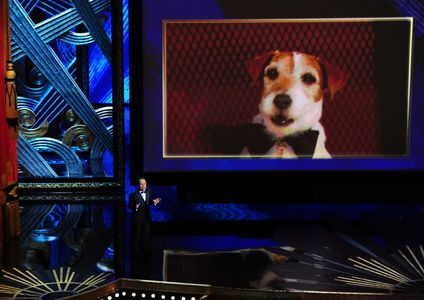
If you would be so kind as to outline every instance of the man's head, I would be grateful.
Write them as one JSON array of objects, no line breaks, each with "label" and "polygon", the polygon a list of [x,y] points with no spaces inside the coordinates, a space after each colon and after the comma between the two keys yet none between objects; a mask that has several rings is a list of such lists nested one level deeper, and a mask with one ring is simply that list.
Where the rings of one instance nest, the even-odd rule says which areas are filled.
[{"label": "man's head", "polygon": [[140,177],[138,181],[138,185],[140,190],[145,190],[147,186],[147,183],[145,178],[144,177]]}]

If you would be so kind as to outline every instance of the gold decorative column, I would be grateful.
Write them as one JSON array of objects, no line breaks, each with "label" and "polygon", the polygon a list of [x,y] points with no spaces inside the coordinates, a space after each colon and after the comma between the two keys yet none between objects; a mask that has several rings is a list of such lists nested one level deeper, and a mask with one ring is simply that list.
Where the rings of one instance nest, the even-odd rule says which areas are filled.
[{"label": "gold decorative column", "polygon": [[16,74],[13,67],[13,63],[11,60],[7,60],[6,66],[5,79],[5,91],[6,113],[6,118],[9,131],[9,138],[16,140],[18,136],[18,118],[17,103],[16,80]]},{"label": "gold decorative column", "polygon": [[19,212],[18,189],[17,160],[16,141],[18,137],[18,116],[17,107],[16,76],[14,69],[11,55],[10,40],[9,1],[0,1],[0,73],[2,81],[0,85],[0,239],[13,237],[20,234],[20,223]]}]

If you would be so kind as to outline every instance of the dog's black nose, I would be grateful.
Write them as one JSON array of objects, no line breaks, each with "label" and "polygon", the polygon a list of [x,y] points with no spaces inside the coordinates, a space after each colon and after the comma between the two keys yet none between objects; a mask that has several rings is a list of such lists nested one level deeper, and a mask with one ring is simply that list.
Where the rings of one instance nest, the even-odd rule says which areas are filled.
[{"label": "dog's black nose", "polygon": [[285,94],[280,94],[275,97],[273,101],[274,105],[279,109],[285,109],[289,107],[292,103],[292,101],[291,97]]}]

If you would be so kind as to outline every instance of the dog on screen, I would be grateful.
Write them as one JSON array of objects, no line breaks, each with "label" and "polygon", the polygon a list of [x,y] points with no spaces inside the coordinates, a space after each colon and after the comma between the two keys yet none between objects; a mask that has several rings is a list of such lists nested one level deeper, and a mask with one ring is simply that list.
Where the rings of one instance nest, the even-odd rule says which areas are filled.
[{"label": "dog on screen", "polygon": [[[298,52],[274,51],[254,58],[246,63],[249,74],[254,82],[259,83],[263,89],[259,109],[259,114],[254,117],[253,123],[263,128],[270,146],[261,155],[273,157],[292,158],[297,157],[332,158],[325,146],[326,138],[324,129],[320,121],[322,113],[324,99],[333,99],[336,92],[340,90],[345,84],[345,77],[339,68],[324,61],[313,55]],[[255,154],[254,147],[244,149],[243,154]]]}]

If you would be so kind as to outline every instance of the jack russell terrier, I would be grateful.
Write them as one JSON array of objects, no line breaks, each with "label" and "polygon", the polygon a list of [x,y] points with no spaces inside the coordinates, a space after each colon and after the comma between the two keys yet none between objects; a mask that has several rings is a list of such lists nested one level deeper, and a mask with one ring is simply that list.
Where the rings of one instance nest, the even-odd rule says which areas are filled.
[{"label": "jack russell terrier", "polygon": [[259,114],[255,116],[248,129],[244,129],[245,134],[248,138],[242,154],[288,158],[301,157],[324,158],[332,158],[325,147],[326,137],[324,129],[320,121],[322,113],[324,99],[333,99],[336,92],[345,85],[345,76],[338,68],[312,55],[297,52],[275,51],[254,58],[246,64],[249,73],[254,83],[259,83],[262,87],[262,94],[259,109]]}]

